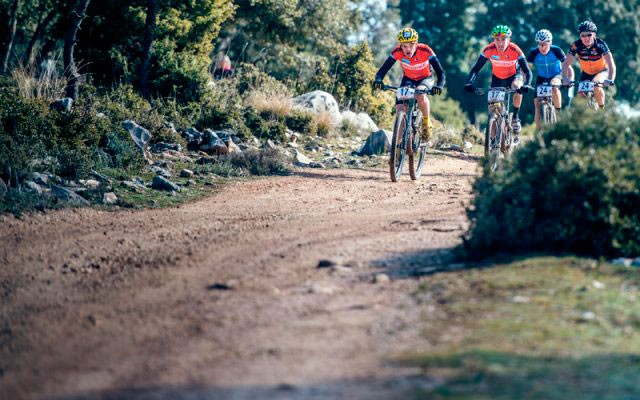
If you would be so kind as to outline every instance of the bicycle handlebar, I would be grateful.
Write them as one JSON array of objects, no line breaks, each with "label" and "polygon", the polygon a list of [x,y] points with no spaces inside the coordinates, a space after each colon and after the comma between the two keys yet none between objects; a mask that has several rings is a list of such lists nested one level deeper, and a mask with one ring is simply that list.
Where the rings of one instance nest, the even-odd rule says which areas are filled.
[{"label": "bicycle handlebar", "polygon": [[475,88],[473,94],[478,95],[484,95],[488,93],[489,91],[493,90],[502,91],[506,93],[515,93],[518,91],[517,90],[509,88],[503,87],[491,87],[489,88]]},{"label": "bicycle handlebar", "polygon": [[[432,95],[432,89],[426,89],[428,90],[422,89],[415,89],[415,94],[423,94]],[[396,86],[386,85],[384,85],[382,90],[396,91],[401,87]]]}]

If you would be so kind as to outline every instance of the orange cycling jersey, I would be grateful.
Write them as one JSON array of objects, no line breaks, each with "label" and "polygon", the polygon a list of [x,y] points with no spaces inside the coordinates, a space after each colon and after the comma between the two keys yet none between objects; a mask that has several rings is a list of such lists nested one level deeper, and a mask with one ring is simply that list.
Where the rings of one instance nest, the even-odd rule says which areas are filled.
[{"label": "orange cycling jersey", "polygon": [[569,53],[578,57],[582,71],[587,74],[594,75],[607,69],[606,61],[604,55],[610,52],[609,48],[605,42],[599,38],[595,38],[595,44],[588,48],[579,40],[576,41],[570,46]]},{"label": "orange cycling jersey", "polygon": [[495,77],[502,79],[506,79],[514,76],[517,72],[517,64],[520,57],[524,58],[524,54],[520,48],[513,43],[509,43],[507,48],[504,52],[500,52],[496,47],[495,43],[491,43],[482,50],[482,55],[491,61],[492,67],[492,72]]},{"label": "orange cycling jersey", "polygon": [[412,57],[406,58],[400,46],[397,46],[391,53],[391,57],[400,62],[400,64],[404,71],[406,77],[413,80],[421,80],[431,76],[431,70],[429,61],[431,57],[435,57],[435,53],[433,51],[428,45],[419,43],[416,51]]}]

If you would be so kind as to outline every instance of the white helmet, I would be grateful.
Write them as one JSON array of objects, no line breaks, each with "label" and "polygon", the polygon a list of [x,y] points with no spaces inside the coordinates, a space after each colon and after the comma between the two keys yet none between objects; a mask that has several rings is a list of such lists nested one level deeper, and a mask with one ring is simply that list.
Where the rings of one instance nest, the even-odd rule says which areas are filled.
[{"label": "white helmet", "polygon": [[552,40],[552,34],[549,30],[545,29],[543,29],[538,31],[535,35],[535,41],[538,42],[551,42]]}]

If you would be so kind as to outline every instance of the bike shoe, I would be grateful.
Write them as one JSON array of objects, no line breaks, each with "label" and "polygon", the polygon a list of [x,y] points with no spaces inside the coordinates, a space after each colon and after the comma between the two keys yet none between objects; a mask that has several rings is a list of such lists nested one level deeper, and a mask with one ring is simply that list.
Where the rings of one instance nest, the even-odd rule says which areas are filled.
[{"label": "bike shoe", "polygon": [[423,143],[427,143],[430,139],[432,134],[433,129],[433,125],[430,119],[423,118],[423,122],[422,126],[421,137]]},{"label": "bike shoe", "polygon": [[521,129],[521,122],[519,118],[514,118],[511,125],[512,127],[512,129],[515,135],[517,135],[520,133]]}]

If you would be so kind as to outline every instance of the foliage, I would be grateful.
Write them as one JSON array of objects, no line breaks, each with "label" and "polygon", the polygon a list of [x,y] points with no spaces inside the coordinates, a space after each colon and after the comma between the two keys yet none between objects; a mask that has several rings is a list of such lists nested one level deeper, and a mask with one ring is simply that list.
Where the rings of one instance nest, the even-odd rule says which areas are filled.
[{"label": "foliage", "polygon": [[544,133],[542,137],[530,142],[519,150],[511,163],[507,163],[503,171],[491,174],[485,169],[484,173],[474,184],[475,199],[467,212],[471,225],[465,237],[464,246],[471,257],[483,257],[500,252],[565,251],[598,256],[637,256],[640,252],[640,217],[637,212],[640,206],[640,157],[640,120],[628,120],[617,114],[595,114],[579,109],[559,121],[557,125]]},{"label": "foliage", "polygon": [[[640,310],[636,306],[640,277],[635,269],[616,267],[593,260],[574,258],[535,257],[502,264],[485,264],[480,268],[430,276],[413,295],[417,314],[425,316],[413,324],[432,344],[427,351],[405,352],[400,361],[413,367],[419,367],[433,379],[434,385],[416,385],[414,395],[403,395],[409,399],[625,399],[639,397],[640,391],[636,383],[640,370],[640,333]],[[447,333],[453,318],[456,322],[456,338]]]}]

